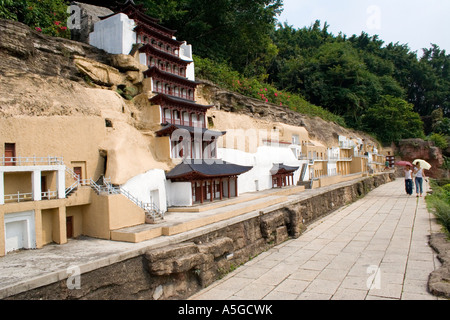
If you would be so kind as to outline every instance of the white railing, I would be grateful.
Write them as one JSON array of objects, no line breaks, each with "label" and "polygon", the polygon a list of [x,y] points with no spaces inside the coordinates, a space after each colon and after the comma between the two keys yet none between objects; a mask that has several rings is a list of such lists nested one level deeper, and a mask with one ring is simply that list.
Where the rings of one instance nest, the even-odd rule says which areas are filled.
[{"label": "white railing", "polygon": [[8,202],[18,202],[29,201],[33,201],[33,197],[32,193],[25,193],[17,192],[16,194],[12,194],[4,195],[4,199],[5,203]]},{"label": "white railing", "polygon": [[45,192],[41,192],[41,198],[42,200],[45,199],[49,200],[54,199],[56,199],[58,195],[57,192],[58,191],[53,191],[49,190]]},{"label": "white railing", "polygon": [[339,147],[345,149],[350,149],[354,147],[354,144],[348,141],[339,141]]},{"label": "white railing", "polygon": [[[4,195],[4,199],[5,203],[17,202],[18,203],[28,201],[34,201],[33,197],[33,193],[28,193],[16,192],[18,193]],[[41,192],[41,200],[48,200],[57,199],[57,191],[55,191],[47,190],[49,191]]]},{"label": "white railing", "polygon": [[21,157],[23,156],[15,157],[8,157],[2,156],[0,159],[0,165],[5,166],[11,165],[14,166],[27,166],[34,165],[32,166],[43,165],[64,165],[63,157],[48,156],[46,157],[38,157],[34,156],[30,157]]}]

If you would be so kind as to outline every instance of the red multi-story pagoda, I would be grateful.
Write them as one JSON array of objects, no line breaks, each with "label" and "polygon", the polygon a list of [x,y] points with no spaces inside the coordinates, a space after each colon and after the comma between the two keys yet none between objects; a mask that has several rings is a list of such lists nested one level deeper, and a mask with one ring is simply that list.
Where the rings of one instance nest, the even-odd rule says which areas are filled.
[{"label": "red multi-story pagoda", "polygon": [[195,100],[195,91],[198,84],[195,80],[191,46],[182,41],[178,41],[174,36],[176,32],[160,25],[158,19],[147,16],[142,5],[136,5],[133,0],[129,0],[115,8],[115,13],[101,19],[106,19],[119,14],[124,14],[130,19],[134,21],[135,42],[133,46],[135,51],[137,43],[140,56],[140,62],[148,66],[148,70],[143,73],[150,83],[149,101],[154,106],[160,106],[161,129],[155,132],[157,137],[170,137],[172,159],[181,158],[185,160],[165,175],[172,183],[183,182],[191,182],[192,203],[202,203],[206,200],[210,201],[237,196],[238,192],[237,176],[253,168],[223,162],[217,159],[217,139],[226,133],[207,129],[206,111],[214,106],[197,104]]}]

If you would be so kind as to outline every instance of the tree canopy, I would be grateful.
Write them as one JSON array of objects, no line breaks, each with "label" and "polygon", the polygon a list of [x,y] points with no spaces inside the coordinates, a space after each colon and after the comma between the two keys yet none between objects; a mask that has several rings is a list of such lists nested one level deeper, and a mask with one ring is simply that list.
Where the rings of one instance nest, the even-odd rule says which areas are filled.
[{"label": "tree canopy", "polygon": [[[361,130],[368,130],[387,143],[389,139],[410,138],[434,133],[443,134],[448,131],[450,112],[450,56],[436,44],[424,49],[420,57],[409,49],[407,45],[398,43],[386,43],[376,35],[362,34],[348,36],[342,33],[335,35],[329,32],[329,25],[318,20],[307,27],[300,28],[278,23],[277,18],[283,9],[283,0],[134,0],[138,4],[143,4],[149,15],[159,19],[161,24],[177,31],[177,37],[193,45],[195,56],[205,76],[214,74],[214,80],[220,79],[219,70],[226,72],[225,78],[233,74],[234,80],[248,85],[236,87],[236,90],[247,91],[258,97],[256,88],[272,88],[275,103],[289,104],[292,109],[302,112],[308,108],[320,113],[318,108],[322,108],[350,127]],[[66,7],[68,2],[63,0],[0,0],[0,18],[13,19],[26,23],[40,32],[58,36],[67,36],[65,24],[67,18]],[[293,106],[293,98],[280,101],[280,92],[298,97],[302,107]],[[390,130],[392,135],[386,134],[383,123],[396,123]],[[440,121],[433,120],[432,113],[439,109],[442,115]],[[404,112],[413,122],[403,122]],[[218,72],[213,72],[211,66],[216,64]],[[399,124],[406,124],[413,127],[401,128]],[[111,6],[117,2],[103,1]],[[416,121],[419,115],[423,123]],[[390,115],[391,119],[380,120]]]},{"label": "tree canopy", "polygon": [[[307,27],[299,28],[277,22],[277,16],[283,9],[282,0],[219,0],[215,1],[199,0],[138,0],[148,8],[148,13],[160,19],[161,23],[177,30],[177,37],[193,44],[196,56],[222,65],[226,64],[246,78],[257,79],[283,91],[303,96],[310,103],[323,108],[344,119],[347,126],[362,130],[369,130],[382,140],[416,137],[432,133],[431,114],[436,109],[442,110],[443,118],[450,117],[449,99],[450,95],[450,56],[436,44],[424,49],[421,58],[406,45],[398,43],[386,43],[376,35],[372,36],[364,32],[359,35],[348,36],[342,33],[335,35],[329,32],[329,25],[318,20]],[[400,130],[389,139],[382,126],[373,126],[374,117],[389,106],[399,109],[413,119],[414,128],[402,129],[397,125],[389,131]],[[443,126],[448,122],[444,120],[439,123]],[[399,113],[388,113],[393,117]],[[419,121],[421,116],[426,125]]]}]

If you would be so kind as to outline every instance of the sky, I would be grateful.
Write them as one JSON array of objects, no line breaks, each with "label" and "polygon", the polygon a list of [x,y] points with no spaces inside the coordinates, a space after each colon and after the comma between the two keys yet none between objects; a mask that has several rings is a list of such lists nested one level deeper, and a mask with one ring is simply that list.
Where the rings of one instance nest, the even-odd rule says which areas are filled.
[{"label": "sky", "polygon": [[407,44],[411,51],[416,51],[418,56],[422,56],[422,48],[430,48],[432,42],[450,54],[450,0],[336,0],[283,0],[283,12],[278,18],[279,22],[288,24],[296,28],[310,27],[316,19],[321,21],[321,27],[326,21],[329,26],[328,31],[336,35],[341,32],[349,37],[355,34],[360,35],[363,30],[371,36],[376,35],[387,44],[392,43]]}]

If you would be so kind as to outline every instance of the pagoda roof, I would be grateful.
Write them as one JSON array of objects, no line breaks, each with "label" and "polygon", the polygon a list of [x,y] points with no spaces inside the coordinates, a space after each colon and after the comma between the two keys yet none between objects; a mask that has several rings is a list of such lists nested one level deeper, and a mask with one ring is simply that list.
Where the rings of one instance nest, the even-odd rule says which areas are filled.
[{"label": "pagoda roof", "polygon": [[203,112],[204,112],[208,109],[209,109],[215,106],[213,105],[202,105],[198,104],[194,101],[176,97],[174,96],[168,95],[161,93],[160,93],[155,96],[149,99],[149,101],[155,104],[162,105],[172,104],[173,105],[178,105],[182,107],[197,109]]},{"label": "pagoda roof", "polygon": [[192,61],[188,61],[184,60],[177,56],[158,49],[153,46],[150,44],[146,44],[139,48],[140,53],[144,52],[149,53],[155,56],[161,57],[173,62],[187,66]]},{"label": "pagoda roof", "polygon": [[139,23],[134,29],[134,31],[139,31],[141,30],[150,35],[165,41],[175,46],[180,46],[185,42],[172,38],[174,37],[166,35],[158,32],[150,27],[149,28],[149,24],[143,23]]},{"label": "pagoda roof", "polygon": [[226,131],[216,131],[201,127],[196,127],[180,125],[166,123],[163,128],[157,131],[156,130],[156,135],[159,136],[166,136],[170,135],[175,131],[179,129],[188,131],[191,135],[194,135],[201,132],[202,136],[203,137],[205,133],[206,133],[212,137],[218,137],[222,136],[226,134]]},{"label": "pagoda roof", "polygon": [[102,20],[106,19],[110,17],[119,13],[123,13],[127,15],[131,19],[137,20],[137,21],[142,23],[146,23],[154,27],[171,36],[172,36],[178,31],[169,29],[159,24],[160,20],[156,18],[151,17],[145,14],[146,9],[144,8],[142,4],[136,5],[133,0],[126,0],[125,3],[117,3],[118,5],[113,9],[114,13],[106,16],[98,17]]},{"label": "pagoda roof", "polygon": [[168,72],[162,70],[155,66],[152,66],[143,73],[148,77],[160,76],[158,77],[160,78],[167,79],[173,82],[180,82],[191,87],[195,88],[201,82],[195,81],[193,81],[181,76]]},{"label": "pagoda roof", "polygon": [[287,166],[281,163],[277,163],[279,164],[274,164],[270,172],[272,175],[279,174],[291,173],[299,169],[299,167]]},{"label": "pagoda roof", "polygon": [[172,180],[193,180],[200,179],[198,180],[237,176],[246,172],[247,172],[253,168],[252,166],[243,166],[230,163],[217,159],[185,159],[183,162],[166,174],[166,178]]}]

